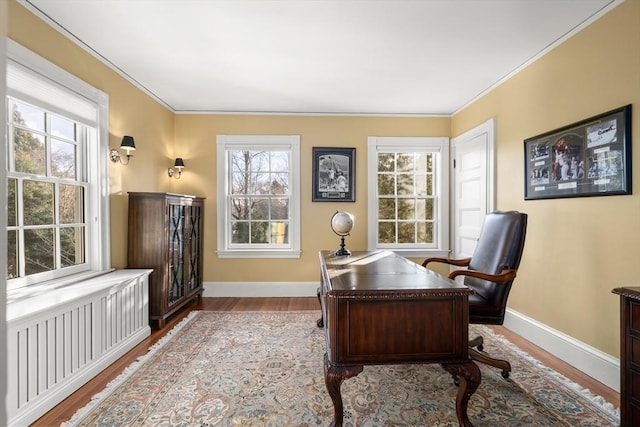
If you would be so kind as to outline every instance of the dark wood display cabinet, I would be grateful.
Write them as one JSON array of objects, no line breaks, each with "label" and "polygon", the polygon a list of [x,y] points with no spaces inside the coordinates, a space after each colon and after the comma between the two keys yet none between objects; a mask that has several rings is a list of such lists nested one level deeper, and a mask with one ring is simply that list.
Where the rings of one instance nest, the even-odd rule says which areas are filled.
[{"label": "dark wood display cabinet", "polygon": [[158,328],[163,328],[167,318],[193,299],[201,297],[203,290],[202,265],[204,199],[200,197],[168,193],[130,192],[128,214],[128,251],[127,258],[128,268],[152,268],[154,272],[150,275],[149,286],[149,319],[157,323]]},{"label": "dark wood display cabinet", "polygon": [[612,292],[620,296],[620,340],[621,346],[620,361],[621,365],[620,402],[621,427],[633,427],[640,426],[640,287],[623,287],[614,289]]}]

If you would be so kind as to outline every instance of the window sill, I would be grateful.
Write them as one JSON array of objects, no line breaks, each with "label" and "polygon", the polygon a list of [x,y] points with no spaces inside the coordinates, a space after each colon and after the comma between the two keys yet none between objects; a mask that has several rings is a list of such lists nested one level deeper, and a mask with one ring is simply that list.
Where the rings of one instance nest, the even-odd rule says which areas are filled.
[{"label": "window sill", "polygon": [[386,248],[376,248],[379,250],[388,250],[393,252],[403,257],[408,258],[418,258],[441,257],[448,257],[451,251],[447,250],[434,250],[418,249],[414,248],[410,249]]},{"label": "window sill", "polygon": [[300,258],[301,252],[300,250],[228,250],[224,251],[217,251],[218,258],[222,259],[243,258],[269,258],[273,259]]}]

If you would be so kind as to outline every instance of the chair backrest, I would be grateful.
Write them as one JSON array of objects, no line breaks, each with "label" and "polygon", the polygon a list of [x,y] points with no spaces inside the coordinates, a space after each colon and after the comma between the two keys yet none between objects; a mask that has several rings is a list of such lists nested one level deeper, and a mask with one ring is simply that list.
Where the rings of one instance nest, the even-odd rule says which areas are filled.
[{"label": "chair backrest", "polygon": [[[518,269],[523,252],[527,225],[527,215],[516,211],[502,212],[496,211],[486,215],[479,239],[469,265],[469,269],[490,274],[498,274],[505,269]],[[488,301],[491,306],[505,308],[513,280],[506,283],[496,283],[472,277],[465,276],[465,284],[471,287],[479,294]]]}]

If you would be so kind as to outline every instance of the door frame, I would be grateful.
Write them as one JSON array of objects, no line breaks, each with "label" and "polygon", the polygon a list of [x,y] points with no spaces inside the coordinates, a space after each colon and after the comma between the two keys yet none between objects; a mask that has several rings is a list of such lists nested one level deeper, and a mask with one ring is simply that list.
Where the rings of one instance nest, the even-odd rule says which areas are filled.
[{"label": "door frame", "polygon": [[496,205],[495,178],[496,174],[495,155],[496,151],[495,147],[496,143],[495,136],[495,118],[490,118],[485,122],[471,129],[456,137],[451,139],[450,176],[451,187],[450,236],[450,245],[451,253],[456,253],[457,232],[455,218],[458,201],[456,174],[454,163],[457,157],[456,148],[471,141],[480,135],[487,134],[487,142],[485,154],[486,158],[486,213],[494,211]]}]

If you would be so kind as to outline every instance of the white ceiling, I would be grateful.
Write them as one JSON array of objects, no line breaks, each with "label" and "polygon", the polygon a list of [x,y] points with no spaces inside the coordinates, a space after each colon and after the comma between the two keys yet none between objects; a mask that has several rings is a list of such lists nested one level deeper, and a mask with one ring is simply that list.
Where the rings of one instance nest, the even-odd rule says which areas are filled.
[{"label": "white ceiling", "polygon": [[450,115],[529,62],[618,4],[620,0],[82,0],[18,0],[63,32],[175,112],[207,112]]}]

